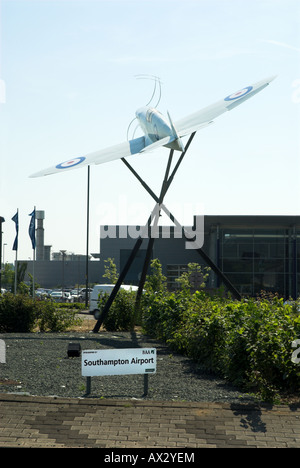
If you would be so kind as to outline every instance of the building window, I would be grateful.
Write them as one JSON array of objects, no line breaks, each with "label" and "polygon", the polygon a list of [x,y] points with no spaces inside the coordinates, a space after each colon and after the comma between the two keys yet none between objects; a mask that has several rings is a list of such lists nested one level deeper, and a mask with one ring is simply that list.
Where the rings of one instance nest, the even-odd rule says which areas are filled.
[{"label": "building window", "polygon": [[[246,294],[257,295],[263,290],[279,294],[285,297],[292,294],[293,287],[292,283],[296,281],[295,270],[293,263],[294,258],[292,236],[290,229],[251,229],[247,230],[235,228],[237,229],[220,229],[220,256],[219,261],[223,272],[232,282],[241,294]],[[300,262],[300,251],[298,246],[298,265]]]},{"label": "building window", "polygon": [[185,264],[176,264],[172,265],[167,265],[167,287],[169,291],[174,291],[179,289],[179,285],[176,281],[182,274],[188,270],[188,266]]}]

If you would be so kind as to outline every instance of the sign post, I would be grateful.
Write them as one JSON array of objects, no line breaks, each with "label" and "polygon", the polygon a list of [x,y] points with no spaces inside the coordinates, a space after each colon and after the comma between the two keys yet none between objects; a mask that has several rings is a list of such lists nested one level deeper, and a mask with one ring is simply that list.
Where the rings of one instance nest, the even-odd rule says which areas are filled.
[{"label": "sign post", "polygon": [[130,348],[128,349],[89,350],[83,350],[81,355],[82,357],[81,365],[82,375],[87,377],[87,383],[86,394],[91,394],[91,376],[98,376],[127,375],[144,374],[144,397],[148,392],[148,375],[156,372],[156,348]]}]

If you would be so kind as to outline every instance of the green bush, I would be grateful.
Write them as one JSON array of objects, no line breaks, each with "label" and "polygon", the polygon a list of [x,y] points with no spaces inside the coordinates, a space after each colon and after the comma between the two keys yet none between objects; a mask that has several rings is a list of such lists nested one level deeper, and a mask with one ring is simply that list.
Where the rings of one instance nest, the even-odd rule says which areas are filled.
[{"label": "green bush", "polygon": [[145,331],[149,334],[165,341],[172,342],[173,336],[182,325],[181,324],[184,320],[188,306],[188,299],[185,294],[160,292],[146,292],[143,297],[142,302],[142,321]]},{"label": "green bush", "polygon": [[292,341],[300,337],[300,318],[295,308],[284,304],[282,299],[274,298],[266,298],[235,301],[229,299],[211,298],[202,291],[191,294],[181,292],[175,293],[159,294],[146,296],[143,305],[143,326],[145,332],[167,342],[173,349],[190,357],[206,369],[219,374],[234,384],[249,390],[257,391],[265,399],[272,399],[279,393],[286,391],[299,391],[300,383],[300,366],[291,362],[292,348]]},{"label": "green bush", "polygon": [[[208,274],[207,268],[203,272],[197,264],[190,264],[178,282],[180,289],[172,293],[167,291],[165,278],[159,261],[156,259],[151,262],[151,272],[145,284],[145,290],[140,305],[140,310],[143,330],[146,334],[164,341],[174,350],[190,357],[207,370],[218,374],[232,383],[248,391],[255,391],[265,400],[274,400],[278,393],[300,391],[300,366],[291,361],[293,341],[300,337],[300,318],[298,310],[299,305],[285,305],[282,299],[264,295],[256,300],[252,298],[238,301],[220,296],[211,297],[203,290]],[[131,329],[134,323],[135,305],[135,293],[120,291],[110,309],[108,316],[104,322],[104,327],[111,331],[122,331]],[[106,302],[108,295],[100,300],[100,311]],[[201,289],[195,291],[196,287]]]},{"label": "green bush", "polygon": [[25,295],[14,295],[8,293],[0,296],[0,332],[5,333],[11,333],[15,332],[28,333],[33,331],[37,328],[41,331],[59,332],[64,331],[70,326],[80,322],[76,317],[76,309],[71,310],[65,306],[65,308],[58,308],[57,305],[50,301],[38,301]]},{"label": "green bush", "polygon": [[[128,331],[132,329],[134,325],[135,311],[135,303],[136,293],[132,291],[128,291],[120,289],[115,298],[103,323],[104,328],[108,331]],[[98,303],[100,312],[102,311],[104,307],[109,296],[108,294],[103,294],[99,299]]]},{"label": "green bush", "polygon": [[78,313],[79,312],[86,309],[85,303],[75,302],[64,302],[62,303],[56,302],[55,305],[57,309],[76,309]]},{"label": "green bush", "polygon": [[35,302],[27,296],[17,295],[7,293],[0,296],[0,332],[8,333],[13,332],[31,332],[33,329],[35,324],[36,314]]},{"label": "green bush", "polygon": [[36,304],[36,320],[35,324],[41,332],[61,332],[66,330],[73,325],[80,324],[82,320],[76,318],[77,311],[76,308],[69,308],[69,306],[64,303],[64,307],[57,307],[57,305],[51,301],[37,301]]},{"label": "green bush", "polygon": [[166,292],[167,290],[167,280],[166,276],[163,275],[162,270],[162,266],[159,260],[157,259],[153,259],[150,264],[150,274],[147,276],[144,288],[147,292],[157,293],[158,292]]},{"label": "green bush", "polygon": [[[192,295],[191,291],[195,290],[197,282],[201,291],[205,286],[205,282],[208,277],[209,268],[202,269],[200,265],[193,263],[188,264],[187,272],[186,270],[177,281],[179,288],[176,292],[167,292],[166,279],[162,274],[162,270],[161,265],[158,259],[154,259],[151,263],[151,270],[149,275],[145,284],[145,293],[142,299],[142,320],[145,331],[149,334],[166,341],[171,344],[176,342],[175,346],[184,350],[178,340],[174,339],[174,337],[184,324],[189,313]],[[205,293],[197,291],[199,297]]]}]

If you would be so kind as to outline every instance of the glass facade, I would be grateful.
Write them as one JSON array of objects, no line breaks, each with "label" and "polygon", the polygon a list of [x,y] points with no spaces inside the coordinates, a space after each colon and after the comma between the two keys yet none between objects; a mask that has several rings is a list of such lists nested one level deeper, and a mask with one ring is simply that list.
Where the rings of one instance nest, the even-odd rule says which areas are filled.
[{"label": "glass facade", "polygon": [[188,265],[186,264],[180,265],[182,264],[176,264],[172,265],[167,265],[167,287],[169,291],[175,291],[179,289],[179,285],[176,281],[176,279],[180,278],[181,275],[188,270]]},{"label": "glass facade", "polygon": [[[155,240],[152,258],[159,258],[163,269],[163,273],[168,279],[168,287],[173,290],[177,285],[175,279],[181,275],[189,263],[200,263],[203,267],[207,266],[207,257],[221,270],[240,294],[254,297],[262,291],[276,293],[287,299],[300,297],[300,216],[288,215],[279,216],[275,215],[209,215],[204,217],[204,244],[201,252],[195,249],[186,249],[186,239],[172,237],[168,238],[161,236]],[[108,238],[101,239],[101,258],[115,257],[118,271],[122,271],[136,241],[130,237],[124,238],[118,235],[116,238]],[[126,277],[126,281],[137,285],[143,269],[145,255],[148,242],[144,242]],[[222,276],[212,272],[209,278],[207,288],[212,291],[222,285]],[[112,226],[111,228],[121,228]]]},{"label": "glass facade", "polygon": [[277,293],[284,297],[294,297],[299,289],[299,276],[296,271],[300,271],[300,249],[299,244],[300,232],[297,233],[293,228],[271,229],[249,228],[220,228],[218,239],[218,260],[219,266],[223,272],[239,291],[242,295],[257,295],[263,290],[268,292]]}]

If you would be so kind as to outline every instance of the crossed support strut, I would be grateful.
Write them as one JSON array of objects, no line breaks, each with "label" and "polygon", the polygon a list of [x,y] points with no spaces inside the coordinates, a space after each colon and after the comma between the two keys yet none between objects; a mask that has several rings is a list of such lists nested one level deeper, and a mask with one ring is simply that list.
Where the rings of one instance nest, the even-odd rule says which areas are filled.
[{"label": "crossed support strut", "polygon": [[[113,302],[138,252],[142,244],[146,232],[148,232],[152,222],[154,221],[154,229],[157,225],[161,209],[165,212],[173,223],[182,230],[182,234],[186,237],[190,237],[190,234],[178,222],[171,212],[169,212],[163,203],[164,198],[185,155],[194,137],[196,132],[193,132],[190,137],[173,170],[170,175],[171,166],[173,158],[174,150],[171,150],[169,156],[164,178],[159,196],[157,196],[133,168],[126,159],[122,158],[123,162],[138,180],[150,195],[156,202],[155,206],[134,246],[134,247],[115,285],[93,330],[94,333],[97,333],[106,317]],[[207,255],[203,250],[202,246],[196,247],[195,250],[212,270],[220,279],[236,299],[241,300],[241,295],[223,273]],[[138,306],[142,293],[151,258],[155,237],[150,234],[147,248],[142,272],[137,293],[136,304]]]}]

